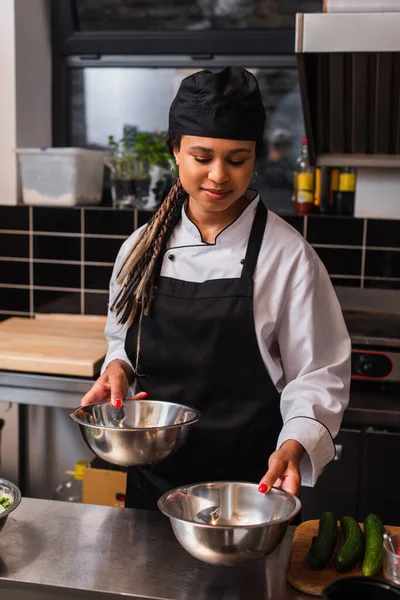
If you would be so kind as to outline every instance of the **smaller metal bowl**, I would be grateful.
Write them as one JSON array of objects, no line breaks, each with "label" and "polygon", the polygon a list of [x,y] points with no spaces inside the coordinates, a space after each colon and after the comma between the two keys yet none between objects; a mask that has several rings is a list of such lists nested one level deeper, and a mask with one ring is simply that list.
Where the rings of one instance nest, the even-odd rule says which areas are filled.
[{"label": "smaller metal bowl", "polygon": [[300,510],[301,504],[298,498],[275,487],[266,495],[260,493],[256,484],[240,482],[212,482],[177,488],[166,493],[158,501],[159,510],[169,518],[176,538],[185,550],[197,559],[214,565],[233,566],[250,562],[266,556],[275,550],[285,535],[289,522]]},{"label": "smaller metal bowl", "polygon": [[0,497],[8,497],[11,501],[11,506],[4,510],[0,505],[0,531],[2,530],[7,520],[9,515],[17,508],[21,501],[21,493],[18,487],[12,483],[5,479],[0,478]]},{"label": "smaller metal bowl", "polygon": [[69,417],[79,425],[83,437],[88,446],[97,456],[106,461],[113,464],[126,467],[138,465],[145,465],[161,461],[180,448],[186,440],[191,426],[199,420],[200,414],[192,408],[178,404],[153,400],[126,400],[119,409],[115,408],[108,403],[99,403],[78,407]]}]

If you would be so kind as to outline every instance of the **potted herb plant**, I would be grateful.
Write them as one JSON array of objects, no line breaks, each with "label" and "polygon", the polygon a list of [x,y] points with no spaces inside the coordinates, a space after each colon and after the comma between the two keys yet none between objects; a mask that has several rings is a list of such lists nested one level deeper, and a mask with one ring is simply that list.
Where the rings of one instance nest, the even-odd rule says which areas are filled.
[{"label": "potted herb plant", "polygon": [[130,206],[150,210],[155,210],[172,185],[172,180],[170,172],[171,159],[166,146],[166,136],[164,132],[139,132],[135,127],[125,126],[122,140],[116,141],[113,136],[109,136],[109,148],[113,151],[113,156],[108,165],[111,170],[111,175],[113,205],[117,207]]}]

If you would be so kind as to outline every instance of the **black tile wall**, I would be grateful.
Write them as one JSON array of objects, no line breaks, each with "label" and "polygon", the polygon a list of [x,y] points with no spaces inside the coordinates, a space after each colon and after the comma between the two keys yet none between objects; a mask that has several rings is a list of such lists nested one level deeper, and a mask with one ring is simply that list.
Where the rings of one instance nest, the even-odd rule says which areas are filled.
[{"label": "black tile wall", "polygon": [[102,315],[106,315],[108,306],[108,295],[105,293],[84,293],[84,300],[85,314]]},{"label": "black tile wall", "polygon": [[33,259],[46,259],[55,260],[80,261],[81,257],[81,241],[79,237],[53,236],[35,234],[33,237]]},{"label": "black tile wall", "polygon": [[367,288],[383,289],[387,289],[400,290],[400,280],[376,279],[368,280],[370,279],[365,279],[364,283],[364,287]]},{"label": "black tile wall", "polygon": [[38,232],[47,232],[74,233],[80,234],[81,230],[81,213],[79,209],[43,207],[33,207],[33,231]]},{"label": "black tile wall", "polygon": [[291,216],[291,215],[282,216],[282,218],[287,222],[295,229],[300,233],[303,234],[304,230],[304,217],[295,215]]},{"label": "black tile wall", "polygon": [[[108,302],[108,289],[114,261],[123,242],[135,229],[148,221],[153,213],[129,209],[121,210],[99,207],[73,207],[69,208],[0,206],[0,301],[0,319],[9,314],[32,315],[36,312],[62,312],[96,314],[106,314]],[[288,215],[283,217],[289,224],[306,237],[324,263],[334,285],[339,286],[390,289],[400,289],[400,221],[375,219],[369,220],[340,217],[329,217]],[[365,231],[367,243],[363,247]],[[34,280],[29,279],[32,271]]]},{"label": "black tile wall", "polygon": [[359,275],[361,271],[362,254],[362,250],[337,248],[333,249],[329,248],[317,247],[315,249],[327,269],[329,274],[342,275]]},{"label": "black tile wall", "polygon": [[81,286],[81,270],[80,265],[63,264],[33,263],[33,285],[36,286],[52,287],[73,288],[80,290]]},{"label": "black tile wall", "polygon": [[84,250],[85,262],[98,262],[113,263],[124,240],[104,237],[105,238],[85,238],[85,245]]},{"label": "black tile wall", "polygon": [[385,220],[369,219],[367,227],[367,238],[366,243],[367,247],[381,246],[382,247],[393,247],[400,248],[400,222],[392,220]]},{"label": "black tile wall", "polygon": [[29,234],[18,234],[2,233],[0,236],[0,256],[5,257],[10,257],[29,258]]},{"label": "black tile wall", "polygon": [[30,294],[29,289],[14,288],[8,287],[2,287],[0,291],[0,311],[15,311],[30,312]]},{"label": "black tile wall", "polygon": [[30,275],[29,262],[0,260],[0,283],[9,284],[30,285]]},{"label": "black tile wall", "polygon": [[81,311],[81,296],[79,292],[67,292],[52,290],[34,290],[33,311],[35,313],[58,313],[79,314]]},{"label": "black tile wall", "polygon": [[85,210],[85,217],[84,230],[86,234],[115,235],[123,235],[127,237],[134,231],[134,210],[121,210],[119,211],[111,209],[93,209],[91,210]]},{"label": "black tile wall", "polygon": [[367,249],[366,253],[365,272],[365,276],[392,277],[400,278],[400,251],[380,250],[371,250]]},{"label": "black tile wall", "polygon": [[86,265],[84,273],[84,285],[85,289],[108,290],[113,268],[112,266],[91,266]]},{"label": "black tile wall", "polygon": [[29,207],[25,206],[0,206],[0,230],[29,230]]},{"label": "black tile wall", "polygon": [[355,278],[349,277],[345,278],[334,276],[336,277],[331,277],[332,284],[335,286],[346,287],[360,287],[361,278]]},{"label": "black tile wall", "polygon": [[312,244],[324,244],[356,246],[361,246],[363,241],[363,235],[364,221],[356,219],[349,219],[338,217],[323,218],[310,216],[308,219],[307,228],[307,240]]}]

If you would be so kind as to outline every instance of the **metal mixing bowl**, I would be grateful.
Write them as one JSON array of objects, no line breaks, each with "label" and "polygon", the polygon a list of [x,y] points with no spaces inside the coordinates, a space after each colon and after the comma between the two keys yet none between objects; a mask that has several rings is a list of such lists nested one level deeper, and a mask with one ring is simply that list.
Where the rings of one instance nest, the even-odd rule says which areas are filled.
[{"label": "metal mixing bowl", "polygon": [[283,539],[289,522],[300,510],[301,504],[298,498],[275,487],[266,495],[259,493],[257,484],[238,482],[211,482],[177,488],[166,493],[158,500],[158,506],[161,512],[169,517],[175,536],[184,549],[199,560],[215,565],[232,566],[253,561],[271,553]]},{"label": "metal mixing bowl", "polygon": [[179,448],[185,442],[191,426],[198,421],[200,416],[198,412],[191,408],[178,404],[153,400],[126,400],[119,409],[115,408],[108,403],[98,403],[80,407],[70,414],[71,419],[79,425],[83,437],[88,446],[97,456],[110,463],[124,467],[149,464],[163,460]]},{"label": "metal mixing bowl", "polygon": [[12,483],[5,479],[0,478],[0,497],[5,497],[9,498],[12,502],[10,507],[4,510],[0,509],[0,531],[2,530],[6,522],[9,515],[17,508],[21,501],[21,493],[18,487]]}]

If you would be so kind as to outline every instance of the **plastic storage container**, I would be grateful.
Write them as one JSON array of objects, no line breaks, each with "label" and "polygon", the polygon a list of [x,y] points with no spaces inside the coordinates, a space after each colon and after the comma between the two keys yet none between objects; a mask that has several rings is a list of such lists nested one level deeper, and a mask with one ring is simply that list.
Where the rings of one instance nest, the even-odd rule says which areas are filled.
[{"label": "plastic storage container", "polygon": [[71,474],[74,478],[69,479],[57,487],[54,494],[54,500],[70,502],[82,502],[82,488],[85,469],[90,463],[86,461],[78,461],[75,465],[75,471],[66,471],[66,474]]},{"label": "plastic storage container", "polygon": [[105,159],[109,154],[108,152],[78,148],[23,148],[16,150],[19,160],[21,176],[23,202],[28,205],[69,206],[84,204],[97,204],[101,202]]}]

